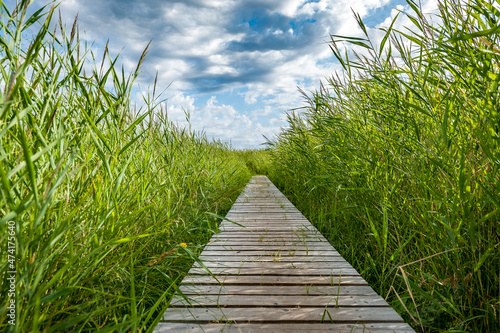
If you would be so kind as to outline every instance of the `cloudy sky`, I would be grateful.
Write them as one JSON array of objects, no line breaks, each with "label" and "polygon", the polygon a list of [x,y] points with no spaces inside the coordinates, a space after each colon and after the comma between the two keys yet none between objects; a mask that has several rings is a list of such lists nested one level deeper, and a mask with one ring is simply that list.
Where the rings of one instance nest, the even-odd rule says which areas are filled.
[{"label": "cloudy sky", "polygon": [[[162,96],[167,105],[170,119],[181,124],[185,123],[184,109],[190,112],[193,129],[206,132],[207,136],[229,141],[237,148],[258,148],[265,140],[262,136],[272,137],[285,125],[285,111],[302,106],[302,99],[297,87],[307,91],[315,90],[321,80],[341,67],[335,62],[327,43],[330,34],[356,36],[360,33],[350,8],[357,12],[375,35],[376,29],[387,25],[398,11],[407,9],[404,0],[229,0],[61,0],[59,7],[69,27],[77,13],[82,38],[94,44],[94,51],[100,55],[108,39],[112,56],[120,53],[123,66],[129,71],[134,68],[148,42],[152,42],[134,93],[135,100],[141,101],[141,94],[151,90],[157,72],[159,90],[167,88]],[[435,7],[435,0],[424,0],[423,9]],[[35,0],[32,10],[52,1]],[[6,0],[7,7],[12,8],[16,0]]]}]

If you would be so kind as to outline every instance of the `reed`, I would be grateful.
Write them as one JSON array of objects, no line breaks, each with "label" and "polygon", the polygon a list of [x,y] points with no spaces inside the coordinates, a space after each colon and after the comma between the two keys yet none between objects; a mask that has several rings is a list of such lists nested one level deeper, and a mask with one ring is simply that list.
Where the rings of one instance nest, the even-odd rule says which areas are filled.
[{"label": "reed", "polygon": [[237,156],[244,161],[247,167],[252,174],[253,175],[264,175],[269,173],[272,166],[272,159],[270,154],[268,150],[264,149],[244,149],[236,152]]},{"label": "reed", "polygon": [[499,93],[500,69],[499,28],[500,14],[498,2],[481,0],[463,1],[444,0],[439,2],[439,24],[431,25],[417,4],[411,0],[407,3],[413,10],[405,16],[413,23],[413,30],[396,30],[393,25],[383,30],[385,36],[378,45],[369,37],[369,31],[357,15],[364,37],[331,36],[330,48],[343,67],[342,75],[333,75],[325,80],[317,91],[303,95],[306,102],[302,112],[289,112],[287,128],[269,142],[274,161],[270,177],[314,223],[341,253],[415,328],[421,331],[491,332],[500,330],[499,274],[500,270],[499,231],[500,187],[500,134]]},{"label": "reed", "polygon": [[[9,226],[15,222],[16,309],[15,327],[8,323],[7,311],[9,286],[6,279],[9,270],[8,253],[2,250],[0,293],[2,297],[0,309],[0,330],[20,332],[151,331],[168,304],[177,284],[217,227],[214,214],[223,216],[250,177],[250,172],[229,145],[209,141],[202,135],[173,126],[154,92],[145,98],[145,106],[136,111],[130,100],[133,83],[147,54],[147,48],[130,76],[116,66],[118,58],[110,56],[107,47],[100,59],[80,41],[77,21],[70,30],[55,18],[55,7],[45,7],[29,16],[27,11],[30,1],[22,0],[13,10],[1,2],[0,161],[1,195],[0,206],[0,240],[2,248],[7,247]],[[27,40],[28,31],[38,31]]]}]

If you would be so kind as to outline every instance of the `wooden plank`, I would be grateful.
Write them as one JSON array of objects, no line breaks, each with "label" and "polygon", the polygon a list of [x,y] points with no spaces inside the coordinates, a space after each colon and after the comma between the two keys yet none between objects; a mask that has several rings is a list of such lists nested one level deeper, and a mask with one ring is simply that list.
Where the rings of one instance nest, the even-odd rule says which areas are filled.
[{"label": "wooden plank", "polygon": [[305,226],[303,227],[313,230],[317,230],[310,223],[310,222],[304,219],[294,217],[294,218],[290,217],[286,218],[282,216],[280,219],[269,217],[270,216],[260,215],[262,216],[248,217],[227,217],[229,221],[224,221],[219,225],[238,225],[235,223],[242,224],[247,224],[260,225],[262,226],[272,224],[276,224],[279,226],[285,225],[296,226]]},{"label": "wooden plank", "polygon": [[332,248],[324,244],[314,245],[272,245],[268,244],[246,245],[214,245],[210,244],[210,245],[205,246],[204,250],[209,251],[222,251],[226,250],[233,251],[253,251],[257,250],[272,251],[290,251],[288,250],[297,251],[308,251],[312,250],[317,251],[328,251]]},{"label": "wooden plank", "polygon": [[213,235],[213,238],[217,238],[226,237],[224,238],[236,237],[240,238],[246,236],[256,238],[270,238],[281,239],[285,238],[306,239],[315,239],[326,240],[323,235],[321,235],[318,231],[314,230],[313,231],[299,232],[274,233],[260,233],[249,231],[244,231],[232,232],[228,231],[224,232],[220,232]]},{"label": "wooden plank", "polygon": [[247,209],[264,208],[268,208],[275,209],[273,208],[293,209],[297,209],[293,204],[289,203],[281,203],[269,202],[265,202],[257,203],[253,203],[235,202],[230,210],[235,209]]},{"label": "wooden plank", "polygon": [[365,321],[368,322],[403,322],[400,316],[390,307],[367,307],[345,308],[329,306],[330,307],[303,307],[299,308],[295,307],[261,308],[252,307],[230,308],[170,308],[165,312],[164,321],[177,321],[210,322],[261,322],[265,323],[274,322],[282,322],[321,323],[330,319],[334,322],[345,323],[349,322],[356,323]]},{"label": "wooden plank", "polygon": [[287,332],[294,333],[315,332],[344,333],[385,333],[389,332],[394,333],[415,333],[408,324],[402,323],[366,323],[344,324],[333,324],[329,323],[315,324],[303,324],[299,323],[289,324],[285,323],[271,324],[253,323],[231,324],[226,323],[222,324],[213,323],[207,324],[185,323],[166,323],[162,322],[156,328],[154,332],[157,333],[183,332],[190,333],[199,333],[203,332],[208,333],[222,332],[227,333],[280,333]]},{"label": "wooden plank", "polygon": [[265,275],[288,276],[347,276],[358,275],[357,271],[349,265],[346,267],[339,267],[323,269],[319,268],[304,269],[284,268],[265,268],[261,267],[253,268],[231,267],[211,267],[208,272],[206,269],[194,267],[190,269],[189,274],[194,275],[198,275],[213,274],[218,276],[223,275],[237,275],[241,276],[246,275],[258,275],[260,276]]},{"label": "wooden plank", "polygon": [[265,207],[261,206],[253,205],[252,206],[242,207],[235,207],[234,205],[228,213],[236,215],[251,214],[271,214],[269,215],[276,214],[284,215],[295,214],[299,214],[303,217],[302,213],[294,207],[289,207],[269,206]]},{"label": "wooden plank", "polygon": [[253,240],[244,239],[236,241],[212,241],[208,243],[205,247],[206,250],[209,247],[213,248],[220,247],[229,248],[254,247],[304,247],[304,249],[331,249],[331,247],[323,242],[295,241],[290,242],[282,241],[277,241],[269,239],[268,241],[260,241],[255,239]]},{"label": "wooden plank", "polygon": [[[311,237],[315,236],[320,237],[321,234],[316,230],[311,229],[307,230],[281,230],[283,231],[277,230],[252,230],[245,228],[241,228],[236,230],[226,230],[228,231],[219,230],[220,233],[228,234],[235,233],[243,233],[252,234],[259,237],[262,236],[271,236],[275,235],[277,237],[287,236],[306,237]],[[264,227],[260,229],[265,229]]]},{"label": "wooden plank", "polygon": [[274,219],[278,220],[285,219],[294,219],[307,220],[300,212],[288,210],[282,210],[281,212],[273,211],[267,212],[266,209],[261,209],[260,211],[250,212],[242,212],[230,210],[225,217],[229,219],[236,218],[245,218],[249,219],[266,217],[270,219]]},{"label": "wooden plank", "polygon": [[[286,197],[282,196],[267,196],[269,197],[262,196],[252,193],[243,193],[243,195],[237,198],[238,202],[260,202],[264,203],[271,202],[280,204],[281,203],[290,203],[290,202]],[[270,198],[274,198],[271,201]]]},{"label": "wooden plank", "polygon": [[325,244],[325,242],[313,242],[296,240],[291,242],[282,241],[278,241],[271,239],[266,241],[255,239],[252,242],[247,239],[235,241],[212,241],[208,243],[205,247],[226,247],[230,246],[234,247],[253,246],[300,246],[309,248],[326,249],[330,249],[333,247],[329,244]]},{"label": "wooden plank", "polygon": [[264,196],[258,196],[258,197],[253,194],[249,193],[244,196],[237,199],[236,204],[253,204],[256,206],[265,205],[270,203],[274,205],[284,206],[289,205],[293,205],[287,198],[275,195],[266,197]]},{"label": "wooden plank", "polygon": [[241,240],[228,239],[212,238],[210,242],[206,245],[216,246],[220,246],[257,245],[271,245],[292,246],[297,245],[320,246],[329,246],[318,240],[291,240],[291,241],[283,239],[284,240],[278,240],[273,238],[261,239],[239,239]]},{"label": "wooden plank", "polygon": [[198,258],[204,262],[271,262],[291,262],[295,263],[306,262],[313,262],[317,263],[326,262],[342,262],[346,260],[339,256],[301,256],[287,257],[265,256],[244,256],[236,255],[218,256],[202,255]]},{"label": "wooden plank", "polygon": [[264,202],[255,202],[257,201],[249,202],[242,202],[240,203],[236,202],[232,207],[230,211],[232,212],[247,211],[250,213],[259,212],[264,210],[268,210],[271,212],[278,212],[279,210],[282,212],[288,212],[288,211],[297,213],[301,213],[293,204],[282,201],[280,202],[275,202],[280,199],[271,199]]},{"label": "wooden plank", "polygon": [[221,230],[227,227],[232,227],[241,228],[241,226],[248,228],[252,227],[255,228],[261,228],[276,227],[283,228],[292,227],[296,229],[307,230],[311,230],[316,231],[314,228],[313,230],[308,221],[274,221],[265,219],[267,220],[256,221],[258,220],[235,220],[224,222],[219,225],[219,229]]},{"label": "wooden plank", "polygon": [[340,256],[337,251],[333,250],[327,251],[317,251],[313,250],[309,251],[302,251],[304,250],[296,251],[291,250],[289,251],[266,251],[262,250],[250,251],[232,251],[227,250],[223,251],[203,251],[201,255],[210,256],[224,256],[237,254],[243,256],[268,256],[283,257],[306,256]]},{"label": "wooden plank", "polygon": [[226,217],[230,220],[224,221],[218,226],[230,225],[247,224],[252,224],[256,226],[267,226],[276,224],[278,226],[288,225],[293,226],[302,226],[312,230],[316,230],[307,220],[299,218],[291,217],[287,218],[283,217],[279,219],[274,219],[268,216],[261,215],[263,216],[249,217],[244,218],[240,217]]},{"label": "wooden plank", "polygon": [[265,212],[274,213],[280,212],[286,214],[290,213],[294,213],[303,214],[292,205],[280,204],[275,204],[269,205],[254,203],[246,203],[244,204],[234,204],[229,212],[238,214],[245,213],[261,213]]},{"label": "wooden plank", "polygon": [[282,234],[278,235],[276,234],[272,235],[260,234],[249,232],[224,232],[222,233],[214,234],[210,241],[215,241],[219,240],[222,241],[229,240],[238,241],[244,238],[250,241],[281,241],[317,241],[326,242],[326,240],[321,234],[317,233],[306,235],[301,236],[294,234]]},{"label": "wooden plank", "polygon": [[273,208],[275,209],[265,208],[261,208],[255,209],[255,208],[251,210],[248,208],[244,210],[232,209],[226,214],[231,215],[241,216],[268,215],[274,218],[275,217],[279,218],[283,216],[289,216],[287,215],[295,216],[299,216],[303,219],[303,214],[296,209],[290,209],[292,208],[285,209],[281,209]]},{"label": "wooden plank", "polygon": [[[273,288],[279,286],[294,287],[296,291],[305,290],[304,287],[314,287],[325,286],[330,287],[335,286],[336,289],[340,285],[357,285],[362,286],[368,284],[359,276],[292,276],[250,275],[244,275],[238,276],[234,275],[220,276],[214,277],[210,275],[187,275],[184,279],[182,283],[186,285],[217,285],[221,283],[226,287],[232,286],[236,287],[259,286],[273,286]],[[279,290],[271,290],[267,292],[279,292]],[[207,292],[204,288],[199,292]],[[338,289],[334,290],[338,293]]]},{"label": "wooden plank", "polygon": [[[341,261],[319,262],[295,262],[291,261],[285,262],[274,262],[270,261],[264,262],[212,262],[204,261],[203,263],[206,267],[211,268],[216,268],[214,267],[222,268],[226,267],[245,268],[264,268],[282,269],[286,268],[291,269],[328,269],[346,267],[353,268],[349,263],[342,259]],[[198,268],[202,266],[198,263],[196,261],[193,265],[194,268]]]},{"label": "wooden plank", "polygon": [[313,227],[308,220],[298,215],[294,215],[290,214],[286,215],[284,214],[273,216],[270,214],[255,214],[251,215],[247,214],[243,215],[229,214],[225,216],[229,220],[240,222],[246,221],[251,222],[249,221],[258,222],[272,222],[270,223],[279,222],[289,223],[296,222],[301,222],[311,227]]},{"label": "wooden plank", "polygon": [[187,295],[186,299],[179,296],[171,301],[171,306],[178,307],[184,307],[188,306],[199,307],[209,307],[222,306],[220,307],[236,306],[245,307],[243,306],[273,307],[308,307],[331,306],[347,307],[358,306],[368,307],[375,306],[388,306],[384,299],[377,295],[373,295],[361,297],[351,296],[332,296],[318,295],[314,296],[296,295],[292,296],[288,295],[257,295],[253,296],[243,295]]},{"label": "wooden plank", "polygon": [[218,242],[222,244],[225,243],[232,245],[240,244],[242,245],[263,244],[278,244],[276,245],[287,243],[292,244],[305,243],[313,245],[320,243],[325,243],[325,241],[318,237],[306,237],[306,238],[294,236],[287,237],[285,236],[278,236],[274,237],[270,236],[264,236],[260,237],[242,233],[238,232],[239,233],[232,233],[229,235],[224,234],[217,237],[213,236],[208,244],[210,244]]},{"label": "wooden plank", "polygon": [[313,239],[289,238],[278,238],[268,237],[264,238],[256,237],[252,237],[236,239],[224,238],[219,237],[215,238],[212,238],[206,246],[247,246],[260,245],[283,246],[294,246],[298,245],[303,246],[312,246],[328,248],[332,248],[332,246],[325,242],[318,239]]},{"label": "wooden plank", "polygon": [[220,227],[219,230],[222,231],[234,231],[232,232],[242,231],[244,232],[249,231],[263,233],[272,233],[295,232],[299,234],[302,233],[306,232],[310,232],[313,230],[306,230],[300,227],[289,227],[285,226],[281,227],[255,227],[251,226],[247,227],[229,226],[231,227]]},{"label": "wooden plank", "polygon": [[225,229],[229,231],[232,230],[229,228],[240,229],[238,228],[253,229],[268,229],[272,230],[279,229],[287,230],[289,232],[293,232],[293,230],[312,233],[318,233],[318,231],[306,222],[302,221],[292,221],[288,222],[284,221],[280,222],[275,221],[263,220],[259,221],[255,220],[230,220],[233,222],[225,222],[220,224],[218,228],[222,231]]},{"label": "wooden plank", "polygon": [[[225,228],[229,227],[238,228],[242,228],[237,224],[241,224],[248,228],[250,226],[257,229],[288,229],[286,230],[293,229],[297,229],[298,231],[302,231],[317,232],[317,230],[309,224],[303,221],[290,221],[289,223],[274,223],[273,221],[263,220],[258,222],[253,220],[241,221],[235,220],[236,223],[229,222],[225,222],[219,226],[219,230],[223,230]],[[294,224],[293,222],[298,222]]]}]

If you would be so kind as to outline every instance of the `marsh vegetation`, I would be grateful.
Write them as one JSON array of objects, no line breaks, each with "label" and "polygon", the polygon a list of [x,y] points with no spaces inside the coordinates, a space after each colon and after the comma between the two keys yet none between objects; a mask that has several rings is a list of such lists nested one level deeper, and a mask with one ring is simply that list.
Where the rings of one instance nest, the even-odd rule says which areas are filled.
[{"label": "marsh vegetation", "polygon": [[[330,47],[343,67],[343,73],[326,79],[316,92],[304,95],[307,104],[302,111],[288,114],[288,128],[270,143],[274,163],[270,169],[270,178],[319,229],[357,270],[416,328],[427,331],[444,331],[494,332],[500,329],[499,301],[500,243],[499,217],[500,203],[500,116],[499,93],[500,71],[499,26],[500,14],[498,2],[477,0],[466,2],[440,1],[437,23],[431,24],[415,2],[407,2],[413,10],[404,16],[413,23],[413,30],[387,28],[379,45],[373,43],[360,17],[357,22],[365,34],[362,38],[332,36]],[[346,44],[359,51],[344,53]]]},{"label": "marsh vegetation", "polygon": [[[147,52],[131,74],[127,76],[107,50],[99,56],[81,42],[77,23],[67,29],[57,17],[55,8],[46,7],[28,16],[28,1],[24,0],[13,10],[2,4],[1,28],[0,164],[1,194],[0,238],[2,246],[7,243],[9,221],[15,221],[17,330],[22,332],[101,331],[148,331],[164,311],[177,285],[217,227],[217,215],[223,216],[252,174],[266,174],[275,183],[379,293],[415,328],[422,331],[489,332],[500,331],[500,234],[499,227],[500,193],[500,131],[499,94],[500,70],[499,25],[500,13],[498,2],[475,0],[467,3],[442,0],[438,23],[430,24],[416,3],[409,1],[412,12],[403,15],[413,24],[413,31],[386,28],[380,43],[375,45],[361,19],[357,17],[365,37],[332,36],[330,46],[344,70],[324,80],[316,92],[304,93],[305,107],[288,115],[288,127],[268,142],[268,150],[236,151],[225,143],[210,141],[204,135],[171,124],[154,89],[138,111],[131,102],[131,91]],[[7,253],[2,251],[0,293],[6,296]],[[0,306],[0,330],[9,330],[6,301]],[[26,40],[26,32],[35,30],[34,36]]]}]

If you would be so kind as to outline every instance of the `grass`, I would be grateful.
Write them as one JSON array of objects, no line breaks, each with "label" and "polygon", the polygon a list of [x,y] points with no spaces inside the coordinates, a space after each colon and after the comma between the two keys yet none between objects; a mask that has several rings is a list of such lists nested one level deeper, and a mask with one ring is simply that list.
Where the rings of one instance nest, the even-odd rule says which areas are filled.
[{"label": "grass", "polygon": [[244,161],[247,167],[252,174],[253,175],[264,175],[269,173],[272,165],[272,161],[271,156],[268,150],[264,149],[244,149],[236,152],[238,157]]},{"label": "grass", "polygon": [[[80,41],[77,23],[69,30],[54,19],[55,8],[46,7],[28,17],[27,10],[30,1],[22,0],[15,9],[9,9],[1,2],[0,176],[1,180],[0,223],[2,247],[7,245],[9,221],[15,221],[16,293],[16,327],[8,323],[7,310],[8,298],[4,297],[0,309],[0,331],[26,332],[147,331],[163,312],[178,283],[219,224],[214,215],[224,215],[251,175],[232,148],[222,143],[209,141],[202,135],[173,126],[168,120],[155,92],[145,98],[145,106],[137,111],[130,102],[131,89],[146,55],[146,49],[134,72],[128,75],[116,66],[117,58],[111,57],[108,51],[98,57]],[[7,295],[7,253],[2,251],[0,294]],[[26,39],[27,32],[37,30],[32,38]]]},{"label": "grass", "polygon": [[316,91],[304,96],[306,102],[302,112],[289,112],[288,127],[269,143],[273,161],[269,177],[317,227],[378,292],[385,296],[413,327],[421,331],[445,331],[492,332],[500,330],[500,250],[499,216],[500,204],[500,117],[499,108],[500,56],[498,27],[500,16],[497,3],[480,0],[459,3],[451,0],[439,2],[439,24],[429,24],[416,2],[408,1],[412,11],[404,15],[415,24],[413,30],[383,29],[384,39],[376,46],[358,15],[359,27],[366,33],[363,38],[332,36],[330,48],[343,67],[343,74],[326,79]]}]

